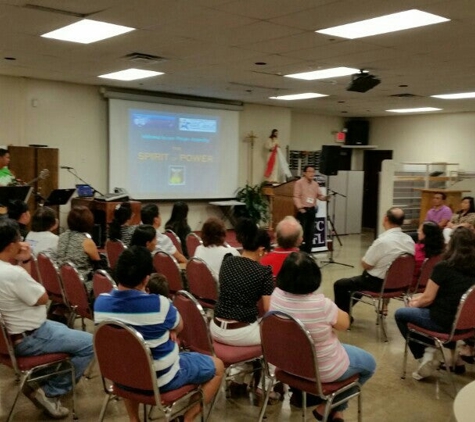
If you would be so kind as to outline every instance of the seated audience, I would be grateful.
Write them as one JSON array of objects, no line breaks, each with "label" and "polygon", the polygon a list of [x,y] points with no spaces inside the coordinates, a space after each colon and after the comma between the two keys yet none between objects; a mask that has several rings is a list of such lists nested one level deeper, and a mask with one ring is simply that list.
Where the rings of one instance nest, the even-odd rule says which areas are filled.
[{"label": "seated audience", "polygon": [[158,206],[155,204],[147,204],[141,208],[141,219],[143,224],[151,225],[155,228],[156,232],[157,241],[156,250],[161,250],[173,256],[180,263],[186,263],[187,261],[184,255],[181,254],[172,243],[171,239],[166,236],[159,231],[159,227],[161,226],[161,219]]},{"label": "seated audience", "polygon": [[147,248],[152,254],[156,250],[157,240],[157,236],[155,228],[151,225],[146,224],[142,224],[136,228],[133,234],[130,242],[130,246],[141,246]]},{"label": "seated audience", "polygon": [[114,215],[113,219],[109,225],[109,231],[108,235],[109,239],[114,240],[119,240],[123,242],[125,246],[129,246],[132,235],[137,225],[130,225],[132,217],[132,211],[131,206],[129,202],[124,202],[119,205],[117,205],[114,211]]},{"label": "seated audience", "polygon": [[76,206],[71,209],[67,218],[68,229],[59,236],[57,255],[57,262],[59,266],[69,261],[73,263],[84,280],[89,292],[92,288],[92,277],[95,270],[103,267],[99,253],[95,244],[90,235],[94,225],[94,220],[92,212],[86,206]]},{"label": "seated audience", "polygon": [[[51,353],[68,353],[75,370],[76,379],[80,378],[93,358],[94,354],[91,333],[70,329],[66,325],[46,319],[48,299],[47,293],[42,285],[33,280],[25,270],[18,266],[14,266],[9,263],[12,259],[24,260],[30,257],[29,244],[22,242],[17,223],[11,220],[6,219],[0,221],[0,312],[5,322],[7,330],[14,344],[16,356],[30,356]],[[37,406],[42,409],[50,416],[54,418],[64,418],[69,414],[69,410],[61,405],[60,397],[70,392],[72,388],[71,375],[67,373],[42,380],[37,383],[26,384],[22,392]]]},{"label": "seated audience", "polygon": [[286,216],[283,220],[278,223],[276,227],[276,231],[277,247],[272,251],[265,255],[261,260],[261,265],[270,265],[275,278],[278,274],[284,261],[289,254],[299,251],[299,247],[303,240],[303,228],[294,216]]},{"label": "seated audience", "polygon": [[170,294],[169,286],[167,278],[163,274],[157,273],[152,273],[147,284],[145,289],[147,293],[152,294],[161,295],[168,298]]},{"label": "seated audience", "polygon": [[444,192],[438,192],[434,193],[432,202],[433,206],[432,208],[428,210],[425,220],[428,221],[433,221],[437,223],[441,229],[445,228],[452,216],[452,211],[449,207],[445,205],[446,195]]},{"label": "seated audience", "polygon": [[25,239],[27,234],[28,234],[28,230],[27,226],[30,222],[31,218],[27,203],[21,200],[10,200],[8,203],[8,217],[13,220],[17,221],[22,239],[23,240]]},{"label": "seated audience", "polygon": [[237,239],[243,246],[243,252],[241,256],[225,255],[219,275],[220,292],[214,311],[214,318],[210,325],[211,336],[221,343],[239,346],[257,345],[261,343],[258,321],[258,301],[262,299],[263,308],[266,313],[269,308],[270,296],[274,288],[271,267],[261,265],[259,262],[265,252],[270,249],[270,237],[266,231],[257,227],[250,219],[242,219],[237,223],[236,230]]},{"label": "seated audience", "polygon": [[25,239],[30,245],[32,253],[36,256],[42,252],[48,253],[52,257],[54,258],[56,254],[58,243],[58,236],[52,232],[58,228],[58,220],[55,211],[48,207],[44,206],[38,208],[33,215],[32,220],[31,230],[27,235]]},{"label": "seated audience", "polygon": [[187,220],[188,210],[188,206],[185,202],[179,201],[174,204],[173,207],[170,219],[166,222],[165,227],[166,230],[171,230],[180,238],[183,254],[187,258],[189,258],[186,242],[186,236],[191,233],[191,229],[188,224]]},{"label": "seated audience", "polygon": [[445,246],[442,231],[436,222],[427,221],[420,225],[418,232],[418,241],[415,246],[415,269],[413,283],[415,285],[420,275],[422,265],[425,259],[437,256],[444,252]]},{"label": "seated audience", "polygon": [[452,215],[452,217],[447,225],[443,231],[445,241],[448,243],[453,230],[457,227],[461,226],[465,226],[469,228],[474,229],[475,223],[475,209],[474,198],[470,196],[467,196],[462,199],[460,206],[460,210]]},{"label": "seated audience", "polygon": [[224,255],[231,254],[235,256],[240,256],[239,252],[234,248],[225,245],[226,229],[222,220],[215,217],[210,217],[204,222],[202,229],[201,237],[203,244],[197,247],[194,256],[204,260],[211,270],[216,279],[219,279],[219,274]]},{"label": "seated audience", "polygon": [[[475,234],[470,230],[464,227],[459,227],[454,231],[442,261],[435,266],[432,274],[423,294],[414,298],[408,303],[408,307],[396,310],[395,318],[399,329],[405,339],[408,331],[407,324],[413,323],[426,329],[438,332],[447,333],[451,331],[461,297],[475,282]],[[420,364],[416,372],[412,374],[416,380],[420,380],[431,375],[440,363],[440,355],[437,356],[435,347],[429,347],[410,341],[409,346],[414,358],[419,360]],[[449,348],[455,349],[455,344]]]},{"label": "seated audience", "polygon": [[[118,283],[118,289],[106,294],[101,294],[96,300],[94,308],[95,322],[99,323],[105,320],[117,320],[129,324],[144,336],[146,342],[152,351],[159,389],[163,392],[177,389],[187,384],[201,384],[206,404],[210,402],[219,389],[224,370],[222,362],[217,358],[197,353],[184,352],[180,353],[176,341],[176,337],[183,327],[183,321],[176,309],[166,297],[147,294],[145,291],[150,275],[153,271],[153,266],[151,254],[147,249],[137,246],[132,246],[121,254],[118,260],[116,268],[116,276]],[[129,399],[124,399],[130,421],[139,421],[139,403]],[[200,411],[199,404],[186,411],[184,420],[189,422],[193,421]],[[147,316],[147,322],[143,316],[145,312]]]},{"label": "seated audience", "polygon": [[364,270],[362,274],[351,278],[341,279],[335,282],[334,287],[335,302],[338,307],[345,312],[349,311],[351,293],[355,291],[366,290],[380,292],[389,265],[400,255],[404,253],[413,255],[415,250],[414,242],[410,236],[402,232],[401,227],[404,221],[404,210],[394,207],[389,209],[383,219],[383,225],[385,230],[372,244],[362,259],[361,263]]},{"label": "seated audience", "polygon": [[[364,384],[374,373],[376,366],[373,356],[367,352],[355,346],[340,343],[334,330],[341,331],[347,330],[350,324],[349,315],[340,309],[329,299],[317,291],[321,283],[321,274],[320,269],[311,255],[303,252],[293,252],[285,260],[277,278],[277,286],[271,296],[270,309],[286,312],[302,322],[314,340],[320,373],[321,382],[337,382],[358,374],[360,384]],[[347,402],[334,408],[330,414],[329,421],[343,421],[343,412],[347,407]],[[323,420],[324,404],[321,404],[312,412],[317,420]],[[350,389],[346,394],[352,394]]]}]

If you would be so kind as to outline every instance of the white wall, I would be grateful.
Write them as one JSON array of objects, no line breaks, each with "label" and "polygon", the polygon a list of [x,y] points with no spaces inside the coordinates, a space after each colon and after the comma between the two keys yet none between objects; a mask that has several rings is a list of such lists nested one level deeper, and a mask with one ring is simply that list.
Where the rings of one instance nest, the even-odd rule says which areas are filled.
[{"label": "white wall", "polygon": [[383,117],[372,118],[370,128],[370,144],[378,145],[378,149],[393,149],[393,160],[400,162],[451,162],[460,164],[459,170],[470,171],[475,171],[474,149],[475,135],[475,113],[460,113],[456,114],[439,114],[411,116]]}]

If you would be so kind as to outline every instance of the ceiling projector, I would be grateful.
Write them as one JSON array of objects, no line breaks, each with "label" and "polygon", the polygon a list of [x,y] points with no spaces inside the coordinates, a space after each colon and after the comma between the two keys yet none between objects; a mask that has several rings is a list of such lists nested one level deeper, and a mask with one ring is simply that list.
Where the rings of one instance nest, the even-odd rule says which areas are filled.
[{"label": "ceiling projector", "polygon": [[351,82],[347,88],[347,91],[351,91],[364,93],[368,91],[376,86],[381,83],[381,80],[374,76],[368,73],[360,72],[362,73],[352,75],[352,79]]}]

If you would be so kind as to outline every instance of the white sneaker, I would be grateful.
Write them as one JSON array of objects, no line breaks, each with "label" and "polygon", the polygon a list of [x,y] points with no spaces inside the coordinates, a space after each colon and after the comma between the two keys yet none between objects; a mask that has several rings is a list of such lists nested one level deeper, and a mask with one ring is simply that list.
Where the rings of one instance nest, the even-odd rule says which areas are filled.
[{"label": "white sneaker", "polygon": [[42,388],[38,388],[35,393],[33,398],[35,403],[36,404],[45,411],[52,417],[56,419],[59,419],[67,417],[69,413],[69,410],[61,405],[59,397],[50,398],[46,396],[44,391]]},{"label": "white sneaker", "polygon": [[[433,347],[426,347],[423,357],[420,360],[420,364],[417,370],[412,373],[412,377],[418,381],[423,379],[432,375],[435,370],[437,370],[440,365],[440,351]],[[439,352],[436,355],[436,351]]]}]

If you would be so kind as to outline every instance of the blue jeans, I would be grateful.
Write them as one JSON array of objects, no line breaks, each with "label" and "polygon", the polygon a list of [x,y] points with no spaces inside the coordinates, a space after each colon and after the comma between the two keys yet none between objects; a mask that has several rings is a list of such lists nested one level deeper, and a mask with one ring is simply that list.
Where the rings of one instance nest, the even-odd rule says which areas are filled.
[{"label": "blue jeans", "polygon": [[[376,368],[376,363],[374,358],[371,354],[360,348],[346,344],[342,344],[349,358],[349,366],[343,375],[335,381],[342,381],[356,374],[359,374],[359,383],[362,385],[370,379],[374,373]],[[337,401],[352,394],[354,390],[350,389],[336,397]],[[344,411],[348,406],[348,401],[336,407],[335,407],[333,411]]]},{"label": "blue jeans", "polygon": [[[405,340],[407,337],[408,329],[407,327],[408,323],[412,323],[426,329],[438,332],[448,332],[430,319],[430,310],[427,308],[413,308],[407,307],[398,309],[395,314],[395,319],[398,327]],[[409,347],[415,359],[419,359],[423,357],[424,351],[427,346],[413,342],[410,342]],[[419,337],[419,339],[428,342],[428,339],[424,337]],[[417,339],[417,336],[413,337]]]},{"label": "blue jeans", "polygon": [[[15,354],[19,356],[34,356],[49,353],[66,353],[70,354],[70,359],[75,369],[76,380],[80,378],[93,358],[94,354],[92,339],[92,334],[77,330],[71,329],[63,324],[53,321],[47,320],[31,335],[23,339],[20,343],[15,346]],[[70,374],[63,374],[46,379],[42,387],[47,397],[54,397],[63,395],[69,392],[72,388],[72,382]]]}]

